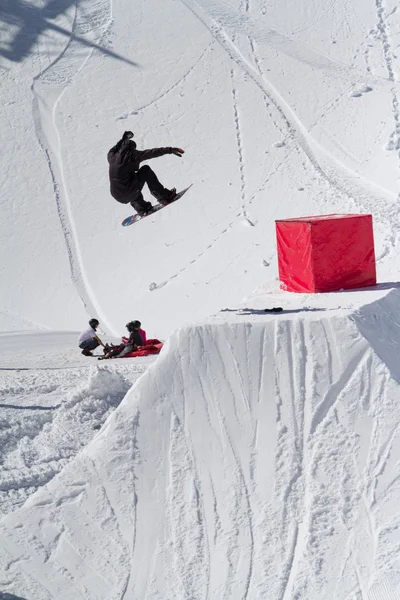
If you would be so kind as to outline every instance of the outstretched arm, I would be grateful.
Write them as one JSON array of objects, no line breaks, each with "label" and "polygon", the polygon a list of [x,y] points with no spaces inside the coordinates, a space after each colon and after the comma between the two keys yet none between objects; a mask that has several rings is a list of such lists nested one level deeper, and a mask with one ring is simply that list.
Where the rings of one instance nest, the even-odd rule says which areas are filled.
[{"label": "outstretched arm", "polygon": [[98,336],[94,336],[96,337],[94,338],[100,345],[104,347],[104,344]]},{"label": "outstretched arm", "polygon": [[136,151],[136,155],[139,161],[140,162],[165,155],[166,154],[174,154],[181,157],[184,152],[181,148],[167,147],[163,148],[157,148],[139,151]]}]

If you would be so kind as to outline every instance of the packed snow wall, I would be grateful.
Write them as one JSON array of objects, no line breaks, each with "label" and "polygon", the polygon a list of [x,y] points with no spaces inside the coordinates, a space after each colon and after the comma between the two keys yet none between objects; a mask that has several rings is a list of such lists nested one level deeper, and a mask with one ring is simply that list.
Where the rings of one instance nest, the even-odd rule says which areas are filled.
[{"label": "packed snow wall", "polygon": [[[268,316],[239,323],[238,319],[221,323],[215,321],[179,330],[170,339],[156,363],[139,380],[90,445],[43,489],[31,497],[23,508],[8,516],[0,524],[0,590],[31,600],[192,599],[340,599],[373,598],[373,589],[389,589],[387,579],[396,572],[400,545],[400,480],[397,459],[400,448],[399,370],[393,358],[400,342],[399,293],[396,289],[382,299],[355,312],[317,311]],[[389,344],[379,344],[386,335]]]}]

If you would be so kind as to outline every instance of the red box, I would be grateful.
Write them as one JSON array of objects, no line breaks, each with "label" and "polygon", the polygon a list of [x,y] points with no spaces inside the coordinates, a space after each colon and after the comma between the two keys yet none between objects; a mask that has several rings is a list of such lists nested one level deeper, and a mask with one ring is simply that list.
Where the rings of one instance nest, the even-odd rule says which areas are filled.
[{"label": "red box", "polygon": [[282,288],[294,292],[327,292],[376,285],[376,269],[372,220],[372,215],[348,214],[350,215],[327,215],[280,220],[276,220],[276,228],[279,274]]}]

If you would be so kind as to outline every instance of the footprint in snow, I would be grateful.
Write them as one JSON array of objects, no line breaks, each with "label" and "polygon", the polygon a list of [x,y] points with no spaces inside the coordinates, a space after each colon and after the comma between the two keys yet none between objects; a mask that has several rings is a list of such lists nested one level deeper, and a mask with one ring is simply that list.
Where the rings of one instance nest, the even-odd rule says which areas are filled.
[{"label": "footprint in snow", "polygon": [[371,92],[374,89],[369,86],[365,84],[355,87],[350,93],[350,97],[356,98],[360,97],[365,93]]}]

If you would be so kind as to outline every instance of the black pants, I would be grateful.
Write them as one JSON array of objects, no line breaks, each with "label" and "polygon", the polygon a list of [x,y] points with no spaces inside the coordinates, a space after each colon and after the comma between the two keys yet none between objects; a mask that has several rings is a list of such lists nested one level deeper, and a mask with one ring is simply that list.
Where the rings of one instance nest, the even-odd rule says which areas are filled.
[{"label": "black pants", "polygon": [[150,192],[159,202],[165,199],[170,195],[170,191],[162,186],[154,172],[148,165],[143,165],[137,173],[137,186],[138,190],[137,193],[130,203],[139,215],[153,208],[150,202],[145,201],[142,194],[142,190],[145,184],[147,184]]},{"label": "black pants", "polygon": [[93,350],[99,346],[99,344],[96,339],[93,338],[93,339],[86,340],[79,345],[79,349],[80,348],[84,350]]}]

